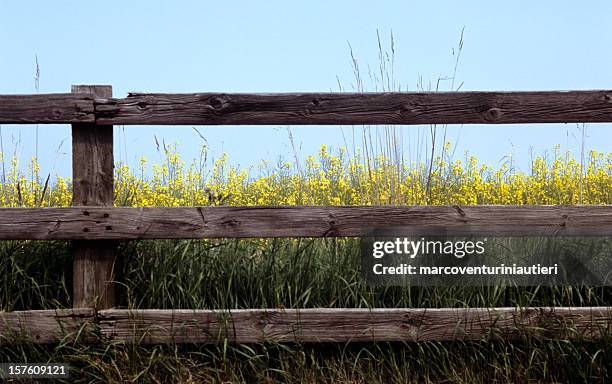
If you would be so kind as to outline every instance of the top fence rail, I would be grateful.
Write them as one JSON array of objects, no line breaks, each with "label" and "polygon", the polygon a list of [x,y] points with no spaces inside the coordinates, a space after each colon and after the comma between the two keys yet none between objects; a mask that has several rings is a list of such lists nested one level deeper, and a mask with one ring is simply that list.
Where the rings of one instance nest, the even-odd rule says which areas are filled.
[{"label": "top fence rail", "polygon": [[484,124],[612,122],[612,90],[592,90],[588,91],[460,92],[402,92],[380,93],[272,93],[268,94],[226,93],[191,93],[187,94],[131,93],[125,98],[98,98],[86,93],[75,93],[24,95],[0,95],[0,124],[59,124],[90,123],[102,125],[275,125],[279,124],[302,125],[341,125],[388,124],[406,125],[427,124]]}]

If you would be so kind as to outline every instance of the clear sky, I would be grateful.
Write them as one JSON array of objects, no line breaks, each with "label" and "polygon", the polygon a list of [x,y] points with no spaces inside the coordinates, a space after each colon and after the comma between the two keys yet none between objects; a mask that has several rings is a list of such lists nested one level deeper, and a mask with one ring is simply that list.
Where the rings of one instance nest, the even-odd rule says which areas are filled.
[{"label": "clear sky", "polygon": [[[39,93],[68,92],[71,84],[112,84],[115,97],[124,97],[128,91],[170,92],[220,91],[229,92],[338,91],[338,80],[345,90],[353,90],[354,80],[348,43],[359,61],[367,90],[376,90],[367,79],[367,67],[378,69],[377,30],[387,51],[392,30],[395,42],[395,79],[405,89],[416,91],[419,77],[426,84],[452,74],[458,41],[464,26],[464,44],[456,75],[455,86],[463,82],[462,90],[533,90],[612,89],[612,1],[417,1],[242,1],[48,1],[0,1],[0,94],[35,93],[35,56],[40,64]],[[511,152],[521,167],[527,168],[530,146],[537,155],[558,145],[578,151],[581,137],[575,124],[561,125],[514,125],[449,127],[449,138],[456,143],[459,158],[466,149],[492,165]],[[292,154],[286,127],[243,127],[215,126],[198,128],[207,141],[213,157],[227,151],[233,164],[248,165],[263,159],[275,160],[280,155],[291,160]],[[116,159],[133,163],[142,155],[157,161],[154,136],[168,143],[178,143],[184,159],[196,158],[202,140],[191,127],[130,127],[116,127]],[[45,172],[70,174],[70,130],[69,126],[39,126],[39,155]],[[344,144],[340,127],[295,127],[291,128],[301,156],[315,153],[323,142],[334,147]],[[5,153],[17,149],[23,162],[35,153],[35,127],[3,125],[2,134]],[[612,124],[588,124],[586,148],[604,151],[612,150]],[[429,127],[403,127],[405,147],[417,148],[415,142]],[[450,90],[450,81],[444,81],[440,88]],[[345,135],[350,135],[350,128],[344,128]]]}]

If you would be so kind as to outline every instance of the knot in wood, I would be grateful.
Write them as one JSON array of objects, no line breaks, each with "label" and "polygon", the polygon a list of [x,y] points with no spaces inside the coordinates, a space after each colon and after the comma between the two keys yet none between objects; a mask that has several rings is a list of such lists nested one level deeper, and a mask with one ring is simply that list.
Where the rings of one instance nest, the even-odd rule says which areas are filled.
[{"label": "knot in wood", "polygon": [[463,217],[463,216],[467,216],[466,215],[462,208],[458,205],[453,205],[452,207],[456,210],[459,215]]},{"label": "knot in wood", "polygon": [[301,113],[302,116],[308,117],[312,115],[312,111],[311,106],[306,105],[302,110]]},{"label": "knot in wood", "polygon": [[210,99],[209,104],[211,108],[215,110],[219,110],[225,108],[229,103],[229,98],[228,98],[224,96],[215,96]]},{"label": "knot in wood", "polygon": [[405,327],[419,327],[423,325],[424,321],[423,316],[408,315],[404,315],[403,317],[403,321],[402,326]]},{"label": "knot in wood", "polygon": [[501,110],[498,108],[488,108],[490,109],[486,110],[484,116],[485,120],[490,121],[494,121],[498,120],[501,116]]},{"label": "knot in wood", "polygon": [[424,108],[420,105],[417,103],[404,103],[400,106],[399,111],[399,113],[404,116],[415,116],[419,114],[420,113],[424,112]]}]

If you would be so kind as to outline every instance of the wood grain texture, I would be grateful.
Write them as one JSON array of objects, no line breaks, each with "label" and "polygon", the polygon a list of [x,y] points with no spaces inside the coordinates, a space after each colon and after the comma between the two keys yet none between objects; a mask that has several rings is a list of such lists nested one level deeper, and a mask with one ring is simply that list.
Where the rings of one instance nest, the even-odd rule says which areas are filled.
[{"label": "wood grain texture", "polygon": [[[113,149],[113,125],[77,124],[72,124],[72,160],[73,182],[73,205],[102,205],[107,206],[113,204],[113,172],[114,168]],[[82,86],[73,86],[73,92],[85,93],[89,92],[93,97],[112,97],[112,88],[108,86]]]},{"label": "wood grain texture", "polygon": [[527,308],[491,308],[351,309],[296,309],[172,310],[145,309],[141,310],[111,309],[95,312],[89,309],[0,312],[0,344],[24,341],[43,344],[56,343],[65,338],[73,339],[80,333],[96,330],[108,341],[117,341],[149,343],[215,343],[227,340],[240,343],[283,342],[308,342],[434,341],[485,340],[493,338],[518,338],[526,335],[562,339],[582,338],[595,339],[612,334],[612,307],[531,307]]},{"label": "wood grain texture", "polygon": [[28,311],[0,312],[0,345],[10,343],[27,341],[41,344],[56,343],[61,341],[65,338],[74,339],[80,333],[86,332],[92,329],[94,321],[94,311],[91,309],[74,309],[70,310],[38,310]]},{"label": "wood grain texture", "polygon": [[214,125],[319,124],[347,125],[356,124],[456,124],[480,123],[490,124],[525,123],[612,122],[612,90],[595,90],[589,91],[478,92],[407,92],[385,93],[297,93],[259,94],[205,93],[183,94],[131,93],[127,98],[96,100],[97,121],[101,124],[191,124]]},{"label": "wood grain texture", "polygon": [[51,123],[55,124],[66,123],[95,122],[94,104],[92,95],[84,93],[78,93],[76,94],[53,94],[31,95],[0,95],[0,124],[40,124]]},{"label": "wood grain texture", "polygon": [[[84,206],[113,206],[113,126],[80,123],[72,125],[73,199],[73,205]],[[113,307],[115,302],[114,275],[114,244],[110,242],[98,241],[74,241],[73,246],[73,306],[77,308],[84,307],[109,308]],[[112,97],[112,88],[108,86],[98,86],[78,85],[72,87],[72,91],[78,93],[90,93],[92,97],[107,98]]]},{"label": "wood grain texture", "polygon": [[98,94],[94,101],[88,93],[28,95],[0,95],[0,124],[61,123],[96,123],[100,125],[127,124],[151,124],[174,125],[188,124],[219,125],[329,124],[338,125],[365,124],[465,124],[475,123],[492,124],[525,123],[612,122],[612,90],[593,90],[589,91],[460,92],[405,92],[383,93],[279,93],[273,94],[219,93],[168,94],[150,93],[130,93],[127,98],[113,98]]},{"label": "wood grain texture", "polygon": [[612,236],[612,206],[492,206],[349,206],[331,207],[309,206],[247,207],[241,206],[195,207],[77,207],[55,208],[0,208],[0,239],[22,240],[27,239],[48,240],[59,239],[96,240],[111,239],[116,240],[245,237],[320,237],[365,236],[374,228],[405,227],[404,235],[521,235],[581,235]]},{"label": "wood grain texture", "polygon": [[612,310],[608,307],[568,308],[531,308],[407,309],[320,309],[258,310],[251,309],[224,311],[196,310],[106,310],[98,313],[99,324],[102,334],[112,340],[139,341],[145,343],[214,343],[228,339],[233,342],[244,343],[279,342],[316,342],[427,341],[476,340],[499,337],[514,338],[527,334],[555,338],[597,338],[612,332]]}]

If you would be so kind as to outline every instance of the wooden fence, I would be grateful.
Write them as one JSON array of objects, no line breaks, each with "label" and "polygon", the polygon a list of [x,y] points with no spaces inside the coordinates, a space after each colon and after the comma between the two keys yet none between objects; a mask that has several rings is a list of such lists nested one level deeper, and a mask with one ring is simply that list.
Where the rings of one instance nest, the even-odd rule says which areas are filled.
[{"label": "wooden fence", "polygon": [[174,94],[130,93],[127,98],[112,98],[112,87],[80,85],[72,87],[72,93],[37,95],[0,95],[0,124],[72,124],[73,184],[73,208],[0,208],[0,239],[73,239],[73,309],[0,312],[0,343],[26,337],[37,343],[53,343],[91,329],[111,340],[150,342],[218,342],[226,339],[236,342],[292,341],[303,342],[468,340],[492,336],[517,337],[528,333],[567,338],[576,337],[596,338],[612,331],[612,307],[455,308],[425,309],[280,309],[201,310],[115,309],[114,278],[114,240],[221,237],[292,237],[361,236],[371,227],[413,226],[425,231],[444,226],[449,234],[521,235],[549,230],[562,235],[612,235],[612,206],[358,206],[326,207],[299,206],[261,207],[113,207],[113,125],[155,124],[166,125],[371,124],[427,124],[612,122],[612,91],[508,92],[232,94],[218,93]]}]

